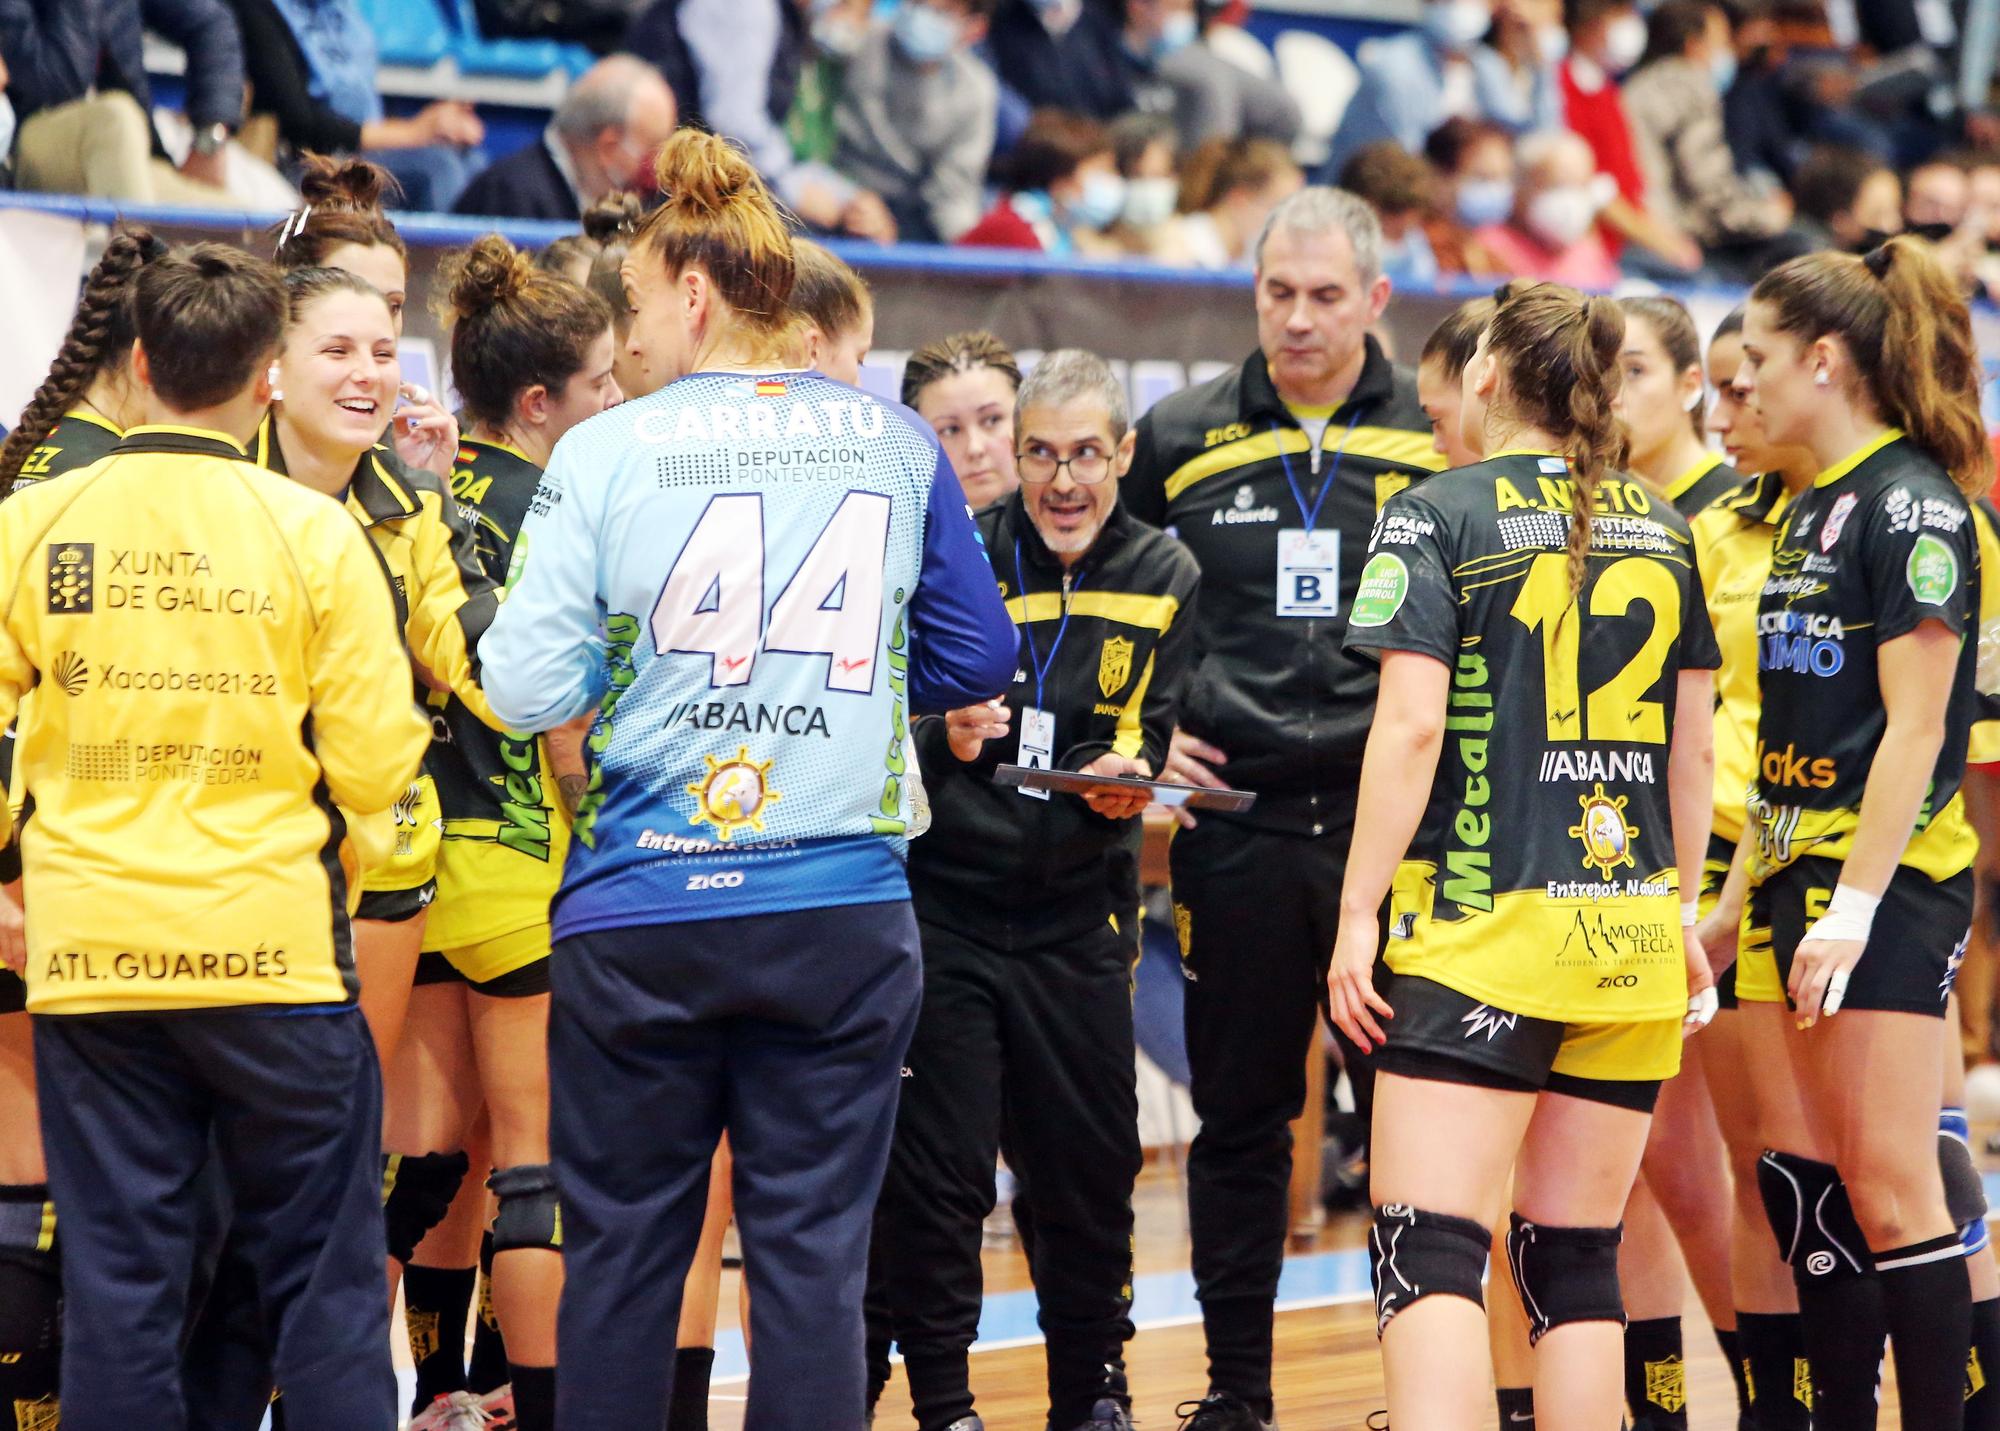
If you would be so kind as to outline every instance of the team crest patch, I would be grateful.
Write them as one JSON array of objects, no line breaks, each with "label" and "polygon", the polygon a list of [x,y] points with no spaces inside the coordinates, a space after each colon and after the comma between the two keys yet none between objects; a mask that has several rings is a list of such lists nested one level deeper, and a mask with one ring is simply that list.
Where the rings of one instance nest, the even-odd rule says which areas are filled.
[{"label": "team crest patch", "polygon": [[407,1333],[413,1359],[420,1362],[436,1354],[440,1347],[440,1314],[433,1310],[406,1310]]},{"label": "team crest patch", "polygon": [[1191,946],[1191,932],[1192,918],[1191,911],[1185,906],[1175,901],[1172,905],[1173,922],[1180,954],[1184,961],[1189,957]]},{"label": "team crest patch", "polygon": [[1921,604],[1944,605],[1958,586],[1958,561],[1951,548],[1935,537],[1926,534],[1918,537],[1906,562],[1906,576],[1911,592]]},{"label": "team crest patch", "polygon": [[1854,492],[1840,494],[1834,503],[1820,531],[1819,542],[1823,554],[1830,552],[1838,540],[1848,519],[1858,502],[1858,497]]},{"label": "team crest patch", "polygon": [[34,1401],[14,1400],[13,1407],[16,1431],[59,1431],[61,1423],[60,1401],[53,1397],[43,1397]]},{"label": "team crest patch", "polygon": [[48,582],[47,611],[56,614],[79,614],[94,610],[94,543],[55,543],[48,546]]},{"label": "team crest patch", "polygon": [[712,826],[719,841],[728,842],[745,827],[760,833],[765,831],[764,816],[770,806],[783,798],[768,782],[773,761],[753,761],[747,747],[740,747],[735,757],[704,756],[708,768],[704,778],[685,787],[687,793],[696,797],[697,808],[690,818],[690,824]]},{"label": "team crest patch", "polygon": [[1636,865],[1632,844],[1640,830],[1626,820],[1624,812],[1629,797],[1608,795],[1600,781],[1590,793],[1578,797],[1582,812],[1581,821],[1566,832],[1584,845],[1583,864],[1598,871],[1602,878],[1609,880],[1615,867]]},{"label": "team crest patch", "polygon": [[1648,1402],[1671,1414],[1681,1411],[1686,1405],[1685,1363],[1680,1357],[1670,1357],[1661,1361],[1649,1361],[1645,1363],[1646,1390],[1645,1394]]},{"label": "team crest patch", "polygon": [[1813,1406],[1813,1388],[1809,1359],[1802,1357],[1794,1358],[1794,1378],[1792,1390],[1793,1399],[1809,1408]]},{"label": "team crest patch", "polygon": [[1115,636],[1106,639],[1102,646],[1097,682],[1103,695],[1108,701],[1124,689],[1132,674],[1132,663],[1135,647],[1129,638]]}]

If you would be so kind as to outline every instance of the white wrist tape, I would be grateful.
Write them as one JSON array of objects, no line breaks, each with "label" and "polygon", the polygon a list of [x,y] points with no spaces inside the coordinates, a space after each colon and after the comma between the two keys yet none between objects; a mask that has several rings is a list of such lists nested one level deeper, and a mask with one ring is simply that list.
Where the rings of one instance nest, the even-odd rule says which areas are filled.
[{"label": "white wrist tape", "polygon": [[1807,931],[1805,939],[1821,941],[1867,941],[1875,915],[1882,898],[1843,884],[1837,887],[1827,910]]},{"label": "white wrist tape", "polygon": [[1694,928],[1699,922],[1699,900],[1681,904],[1681,923],[1683,928]]}]

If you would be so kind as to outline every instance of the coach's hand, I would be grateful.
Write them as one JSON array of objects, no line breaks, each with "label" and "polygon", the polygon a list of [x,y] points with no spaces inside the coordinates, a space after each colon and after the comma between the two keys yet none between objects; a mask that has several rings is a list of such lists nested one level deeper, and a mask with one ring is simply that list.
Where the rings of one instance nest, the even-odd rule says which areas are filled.
[{"label": "coach's hand", "polygon": [[17,880],[0,888],[0,963],[17,974],[24,976],[26,959],[24,910],[22,904],[21,883]]},{"label": "coach's hand", "polygon": [[1387,1042],[1375,1014],[1391,1020],[1394,1012],[1374,986],[1373,973],[1379,950],[1380,928],[1374,919],[1349,918],[1341,920],[1328,973],[1329,1010],[1334,1023],[1364,1054]]},{"label": "coach's hand", "polygon": [[1866,946],[1866,939],[1825,940],[1807,937],[1799,944],[1794,955],[1787,991],[1795,1007],[1797,1024],[1800,1029],[1811,1028],[1821,1016],[1831,1017],[1838,1012],[1846,995],[1848,982]]},{"label": "coach's hand", "polygon": [[998,698],[977,705],[951,710],[945,717],[949,747],[956,758],[967,763],[976,760],[986,740],[1004,738],[1009,732],[1012,714]]},{"label": "coach's hand", "polygon": [[[1111,787],[1085,793],[1082,798],[1093,812],[1108,819],[1121,820],[1141,814],[1151,798],[1145,791]],[[1085,775],[1100,775],[1152,779],[1152,769],[1145,761],[1107,751],[1081,768],[1079,773]]]},{"label": "coach's hand", "polygon": [[399,458],[410,468],[429,471],[449,482],[460,436],[456,418],[421,387],[406,383],[399,390],[404,404],[397,409],[392,420],[392,440]]},{"label": "coach's hand", "polygon": [[[1230,789],[1211,767],[1227,764],[1227,755],[1215,746],[1176,728],[1172,736],[1167,761],[1160,777],[1163,781],[1214,789]],[[1185,828],[1193,828],[1197,821],[1185,805],[1172,808],[1173,817]]]}]

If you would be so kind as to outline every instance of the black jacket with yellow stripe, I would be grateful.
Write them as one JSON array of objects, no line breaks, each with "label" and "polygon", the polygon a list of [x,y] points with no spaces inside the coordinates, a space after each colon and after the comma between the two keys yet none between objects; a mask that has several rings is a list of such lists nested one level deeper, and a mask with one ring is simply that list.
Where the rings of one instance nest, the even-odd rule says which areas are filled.
[{"label": "black jacket with yellow stripe", "polygon": [[[1164,399],[1138,422],[1135,460],[1123,490],[1134,516],[1166,528],[1192,551],[1203,573],[1196,664],[1182,702],[1181,726],[1224,751],[1229,761],[1218,773],[1232,786],[1260,792],[1256,807],[1240,819],[1263,828],[1320,834],[1349,820],[1377,689],[1375,668],[1343,652],[1347,620],[1379,507],[1394,493],[1442,467],[1411,373],[1392,364],[1370,336],[1361,373],[1347,401],[1332,413],[1316,455],[1306,432],[1278,395],[1262,354],[1253,355],[1237,370]],[[1339,615],[1315,619],[1276,616],[1278,532],[1305,525],[1286,472],[1286,460],[1306,504],[1331,480],[1315,529],[1339,533]]]},{"label": "black jacket with yellow stripe", "polygon": [[1127,916],[1131,902],[1129,861],[1120,852],[1137,821],[1113,821],[1094,814],[1079,796],[1057,793],[1043,801],[991,781],[998,764],[1019,763],[1022,710],[1038,704],[1036,661],[1047,668],[1040,684],[1039,708],[1054,714],[1053,766],[1075,771],[1110,750],[1145,761],[1157,772],[1164,761],[1193,647],[1192,609],[1200,573],[1187,549],[1116,505],[1091,550],[1067,573],[1041,540],[1018,493],[975,516],[1010,614],[1021,634],[1015,679],[1002,697],[1013,718],[1009,736],[987,743],[973,762],[961,762],[950,750],[941,717],[918,722],[918,749],[934,818],[929,832],[912,842],[908,870],[918,917],[1004,947],[1047,944],[1103,927],[1110,915]]}]

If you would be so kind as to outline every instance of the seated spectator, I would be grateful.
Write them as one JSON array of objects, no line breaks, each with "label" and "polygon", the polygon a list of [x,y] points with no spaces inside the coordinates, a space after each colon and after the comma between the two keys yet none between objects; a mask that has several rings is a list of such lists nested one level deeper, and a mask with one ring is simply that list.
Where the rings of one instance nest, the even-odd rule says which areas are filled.
[{"label": "seated spectator", "polygon": [[657,66],[677,98],[683,123],[713,131],[739,143],[778,197],[813,228],[891,244],[897,237],[896,225],[882,199],[823,163],[800,159],[785,128],[812,45],[804,0],[654,0],[628,27],[624,49]]},{"label": "seated spectator", "polygon": [[1390,141],[1382,141],[1359,149],[1341,170],[1339,186],[1364,200],[1377,214],[1382,230],[1381,268],[1401,290],[1407,286],[1434,287],[1442,271],[1426,235],[1426,223],[1438,207],[1440,177],[1428,161]]},{"label": "seated spectator", "polygon": [[846,66],[867,39],[872,27],[872,5],[869,0],[810,0],[810,53],[802,66],[785,126],[794,156],[802,163],[832,166],[837,143],[836,114],[843,91]]},{"label": "seated spectator", "polygon": [[1360,86],[1350,102],[1332,140],[1326,175],[1336,175],[1355,151],[1367,144],[1390,139],[1412,152],[1446,119],[1462,116],[1486,119],[1515,134],[1560,124],[1560,95],[1548,63],[1532,67],[1527,93],[1517,87],[1510,63],[1483,41],[1493,24],[1492,0],[1426,0],[1420,29],[1368,42],[1359,51]]},{"label": "seated spectator", "polygon": [[1285,148],[1267,140],[1212,140],[1189,155],[1183,166],[1180,208],[1184,216],[1177,222],[1169,262],[1207,270],[1249,267],[1255,242],[1273,208],[1305,185],[1304,174]]},{"label": "seated spectator", "polygon": [[1060,255],[1108,256],[1117,253],[1115,242],[1106,235],[1123,210],[1124,186],[1118,174],[1109,130],[1091,119],[1059,110],[1037,111],[1006,163],[1009,192],[973,227],[955,240],[963,246],[1017,249]]},{"label": "seated spectator", "polygon": [[1564,123],[1590,146],[1598,170],[1615,181],[1616,194],[1601,212],[1608,253],[1616,260],[1629,244],[1639,247],[1634,266],[1657,277],[1684,277],[1700,267],[1702,252],[1696,241],[1652,209],[1618,82],[1644,54],[1648,32],[1635,0],[1564,0],[1571,42],[1569,55],[1560,68]]},{"label": "seated spectator", "polygon": [[[236,25],[221,0],[6,0],[0,7],[0,54],[9,75],[8,96],[16,121],[14,149],[15,181],[23,189],[88,195],[131,202],[218,206],[231,202],[224,185],[222,146],[243,116],[243,51]],[[161,159],[150,115],[152,97],[143,57],[142,29],[155,29],[187,52],[187,117],[196,135],[193,149],[178,170]]]},{"label": "seated spectator", "polygon": [[1001,0],[993,22],[989,45],[995,69],[1002,84],[1032,108],[1064,108],[1108,122],[1137,107],[1117,16],[1103,0]]},{"label": "seated spectator", "polygon": [[1925,162],[1910,170],[1906,178],[1903,207],[1904,230],[1935,243],[1943,243],[1954,235],[1965,221],[1971,206],[1971,178],[1966,168],[1951,158],[1940,157]]},{"label": "seated spectator", "polygon": [[1539,75],[1553,76],[1553,68],[1568,54],[1569,38],[1563,24],[1562,0],[1495,0],[1492,25],[1485,42],[1507,62],[1516,90],[1525,95],[1531,93]]},{"label": "seated spectator", "polygon": [[1124,210],[1110,234],[1123,252],[1144,257],[1165,258],[1181,187],[1176,164],[1176,131],[1166,116],[1136,113],[1123,117],[1111,126],[1116,165],[1125,187]]},{"label": "seated spectator", "polygon": [[253,113],[271,115],[289,159],[306,152],[365,157],[393,175],[408,208],[433,212],[448,210],[478,167],[471,153],[484,139],[484,126],[469,104],[439,99],[408,117],[387,117],[378,86],[378,56],[374,33],[355,0],[227,0],[243,33]]},{"label": "seated spectator", "polygon": [[1713,0],[1668,0],[1650,14],[1647,52],[1623,87],[1623,101],[1650,206],[1663,220],[1689,235],[1707,251],[1711,262],[1735,262],[1736,276],[1749,279],[1761,271],[1755,256],[1790,220],[1791,204],[1785,197],[1753,185],[1738,173],[1725,135],[1722,96],[1734,80],[1737,63],[1729,20]]},{"label": "seated spectator", "polygon": [[1209,43],[1209,35],[1220,26],[1224,6],[1199,3],[1194,9],[1201,22],[1199,40],[1170,52],[1157,67],[1173,91],[1173,121],[1182,144],[1190,148],[1214,137],[1266,138],[1289,146],[1297,137],[1303,121],[1297,103],[1278,80],[1251,72],[1225,56]]},{"label": "seated spectator", "polygon": [[452,208],[457,212],[484,216],[573,222],[598,201],[617,190],[653,193],[653,158],[678,125],[675,97],[655,68],[630,55],[613,55],[599,61],[574,83],[539,140],[490,166],[467,185]]},{"label": "seated spectator", "polygon": [[1513,140],[1503,129],[1484,121],[1459,118],[1446,121],[1426,140],[1424,153],[1446,184],[1445,202],[1426,230],[1433,251],[1443,272],[1498,276],[1506,270],[1478,239],[1477,232],[1487,226],[1504,222],[1514,207],[1516,176]]},{"label": "seated spectator", "polygon": [[891,25],[875,27],[845,67],[843,95],[837,109],[835,163],[841,173],[883,198],[903,240],[915,242],[951,242],[979,221],[983,206],[982,187],[994,150],[998,87],[992,72],[972,51],[985,37],[993,0],[902,0]]},{"label": "seated spectator", "polygon": [[1827,248],[1863,254],[1902,230],[1902,185],[1896,173],[1868,152],[1830,144],[1813,150],[1798,170],[1792,189],[1797,211],[1790,256]]},{"label": "seated spectator", "polygon": [[1595,224],[1604,202],[1588,143],[1568,131],[1552,131],[1527,137],[1517,146],[1521,175],[1513,209],[1507,221],[1480,229],[1477,236],[1509,273],[1534,280],[1562,283],[1588,291],[1608,291],[1622,276]]}]

